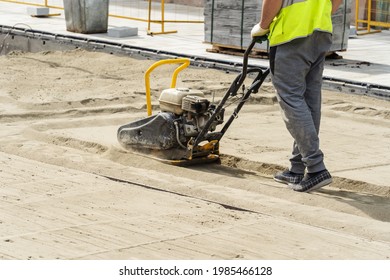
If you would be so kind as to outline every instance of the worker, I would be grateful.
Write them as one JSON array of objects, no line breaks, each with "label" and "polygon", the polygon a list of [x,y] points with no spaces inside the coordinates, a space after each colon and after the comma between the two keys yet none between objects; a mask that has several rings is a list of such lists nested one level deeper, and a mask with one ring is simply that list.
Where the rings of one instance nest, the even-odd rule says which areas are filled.
[{"label": "worker", "polygon": [[254,26],[251,32],[251,36],[260,40],[268,39],[270,48],[269,53],[271,76],[286,127],[294,140],[289,169],[275,174],[274,179],[278,182],[288,184],[293,190],[301,192],[309,192],[325,186],[332,182],[332,176],[326,168],[324,162],[324,155],[319,146],[319,133],[321,114],[321,95],[322,79],[325,57],[332,43],[332,25],[331,14],[335,12],[343,0],[263,0],[261,18],[260,22]]}]

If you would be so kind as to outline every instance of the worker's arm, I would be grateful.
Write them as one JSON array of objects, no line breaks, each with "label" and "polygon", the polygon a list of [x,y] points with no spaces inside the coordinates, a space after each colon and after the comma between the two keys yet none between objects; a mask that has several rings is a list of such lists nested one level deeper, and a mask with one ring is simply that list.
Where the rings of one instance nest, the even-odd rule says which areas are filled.
[{"label": "worker's arm", "polygon": [[[260,23],[260,27],[263,29],[269,29],[270,24],[279,12],[282,6],[282,4],[283,0],[264,0],[262,6],[262,13]],[[336,1],[340,1],[338,0],[333,0]]]},{"label": "worker's arm", "polygon": [[265,34],[266,36],[269,32],[269,27],[271,23],[280,10],[281,9],[283,0],[264,0],[263,3],[262,7],[262,11],[260,23],[258,23],[252,28],[251,35],[253,38],[256,37],[263,37],[266,39]]},{"label": "worker's arm", "polygon": [[336,12],[336,11],[339,7],[343,1],[344,0],[332,0],[332,14]]}]

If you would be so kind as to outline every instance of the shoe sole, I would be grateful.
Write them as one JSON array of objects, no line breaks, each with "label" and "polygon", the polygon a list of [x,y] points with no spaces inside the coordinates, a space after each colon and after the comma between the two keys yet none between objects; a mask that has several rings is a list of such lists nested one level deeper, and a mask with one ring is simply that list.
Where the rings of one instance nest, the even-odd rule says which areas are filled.
[{"label": "shoe sole", "polygon": [[286,185],[291,184],[289,182],[275,178],[273,178],[274,180],[275,181],[279,183],[286,184]]},{"label": "shoe sole", "polygon": [[274,180],[275,181],[279,183],[286,184],[286,185],[295,184],[284,180],[283,180],[275,178],[273,178]]},{"label": "shoe sole", "polygon": [[[311,192],[315,190],[317,190],[323,187],[332,183],[333,182],[332,178],[331,178],[324,180],[316,185],[309,189],[304,191],[294,190],[295,191],[302,192],[306,193]],[[290,186],[294,184],[289,184],[289,186]]]}]

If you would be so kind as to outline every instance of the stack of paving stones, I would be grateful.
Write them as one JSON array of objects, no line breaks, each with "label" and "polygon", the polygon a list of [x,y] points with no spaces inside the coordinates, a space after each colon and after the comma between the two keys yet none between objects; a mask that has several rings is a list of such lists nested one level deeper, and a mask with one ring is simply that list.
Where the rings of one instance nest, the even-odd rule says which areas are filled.
[{"label": "stack of paving stones", "polygon": [[[204,11],[205,19],[205,42],[210,43],[216,46],[221,46],[230,48],[243,49],[247,47],[251,41],[250,32],[255,23],[259,22],[262,8],[262,0],[205,0],[205,7]],[[347,50],[347,46],[351,17],[351,0],[346,0],[338,10],[332,17],[334,30],[333,43],[331,51]],[[261,45],[257,44],[256,47],[258,50],[267,51],[268,49],[267,43],[262,43]]]}]

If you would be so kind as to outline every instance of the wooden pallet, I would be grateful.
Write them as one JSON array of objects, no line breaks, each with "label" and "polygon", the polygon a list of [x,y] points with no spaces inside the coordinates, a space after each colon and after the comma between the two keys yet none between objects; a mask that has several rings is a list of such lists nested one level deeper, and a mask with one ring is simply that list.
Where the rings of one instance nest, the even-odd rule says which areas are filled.
[{"label": "wooden pallet", "polygon": [[[243,56],[245,49],[238,48],[238,47],[223,45],[218,44],[214,44],[211,46],[213,47],[206,50],[207,52],[225,54],[239,56]],[[269,59],[268,52],[264,50],[254,49],[253,49],[249,55],[249,57],[256,58]]]}]

